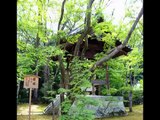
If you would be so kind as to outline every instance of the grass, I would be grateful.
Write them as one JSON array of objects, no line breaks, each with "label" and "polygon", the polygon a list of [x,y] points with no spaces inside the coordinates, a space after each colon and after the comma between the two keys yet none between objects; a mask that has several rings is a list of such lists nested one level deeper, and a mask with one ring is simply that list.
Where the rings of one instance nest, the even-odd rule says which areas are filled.
[{"label": "grass", "polygon": [[[128,112],[128,115],[127,116],[117,117],[108,118],[98,119],[95,120],[143,120],[143,105],[135,105],[137,106],[133,106],[133,112],[130,113],[130,112],[127,111],[129,111],[128,107],[126,107],[126,111]],[[31,120],[52,120],[52,116],[50,115],[31,115]],[[18,105],[17,113],[19,113],[23,111],[23,109],[28,109],[28,104],[22,104]],[[17,120],[28,120],[28,115],[17,115]],[[45,104],[41,105],[38,105],[37,109],[40,111],[43,111],[47,105],[43,105]]]},{"label": "grass", "polygon": [[[48,115],[32,115],[30,119],[33,120],[52,120],[52,116]],[[17,120],[28,120],[28,115],[17,115]]]},{"label": "grass", "polygon": [[[25,103],[27,104],[19,104],[17,108],[17,114],[23,115],[27,115],[29,110],[29,104]],[[43,112],[47,105],[45,104],[41,104],[39,105],[32,105],[31,108],[31,114],[34,113],[32,114],[37,113],[43,113]]]},{"label": "grass", "polygon": [[128,114],[127,116],[115,117],[110,118],[96,119],[97,120],[143,120],[143,105],[135,105],[137,106],[133,106],[132,110],[133,108],[133,112],[129,112],[129,108],[127,106],[126,108],[126,112],[127,110]]}]

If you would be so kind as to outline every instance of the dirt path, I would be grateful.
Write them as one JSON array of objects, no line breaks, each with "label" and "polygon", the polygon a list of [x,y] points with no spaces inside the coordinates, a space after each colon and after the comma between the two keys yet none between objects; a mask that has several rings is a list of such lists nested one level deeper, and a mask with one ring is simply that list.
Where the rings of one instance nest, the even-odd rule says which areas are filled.
[{"label": "dirt path", "polygon": [[[19,107],[18,110],[17,115],[28,115],[29,113],[29,106],[25,107]],[[43,114],[43,111],[38,109],[39,106],[37,105],[31,105],[31,115],[36,114]]]}]

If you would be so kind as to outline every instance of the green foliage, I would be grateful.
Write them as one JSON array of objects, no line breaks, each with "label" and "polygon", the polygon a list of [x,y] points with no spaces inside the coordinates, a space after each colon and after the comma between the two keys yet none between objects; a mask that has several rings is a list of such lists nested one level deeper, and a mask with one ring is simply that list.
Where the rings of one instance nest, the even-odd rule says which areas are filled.
[{"label": "green foliage", "polygon": [[133,91],[133,88],[128,85],[129,86],[125,86],[119,89],[119,92],[120,90],[122,94],[128,91]]},{"label": "green foliage", "polygon": [[142,65],[143,63],[143,59],[142,52],[139,51],[138,48],[134,48],[131,53],[128,54],[130,55],[120,58],[119,59],[125,62],[125,67],[128,73],[133,72],[134,72],[134,76],[136,76],[142,73],[143,71]]},{"label": "green foliage", "polygon": [[[127,10],[126,17],[131,19],[125,23],[122,21],[117,25],[113,25],[113,23],[109,17],[104,22],[97,24],[96,19],[101,16],[105,17],[107,16],[103,14],[106,4],[104,0],[99,3],[99,1],[95,1],[92,8],[93,13],[91,19],[92,22],[91,25],[95,34],[99,38],[97,39],[105,42],[104,48],[105,53],[104,53],[99,53],[95,55],[95,59],[91,61],[86,59],[82,60],[78,58],[74,57],[70,66],[70,84],[71,86],[69,90],[61,88],[58,90],[53,88],[54,82],[60,80],[60,73],[56,79],[53,83],[53,68],[58,64],[51,59],[53,56],[62,55],[64,60],[64,51],[61,46],[57,46],[56,43],[60,40],[66,41],[72,43],[76,43],[80,35],[68,36],[68,33],[79,26],[84,23],[85,14],[91,10],[86,10],[87,6],[88,0],[67,0],[65,5],[64,12],[64,16],[62,22],[61,27],[66,23],[65,29],[58,31],[58,33],[54,34],[56,27],[52,28],[48,27],[52,23],[57,23],[61,12],[61,7],[62,1],[50,1],[42,0],[37,2],[36,0],[18,0],[17,8],[17,84],[23,79],[24,75],[29,74],[34,74],[38,71],[41,76],[43,66],[48,65],[50,69],[50,78],[52,78],[45,83],[43,85],[40,92],[42,93],[42,100],[48,101],[53,99],[57,93],[65,93],[69,96],[62,105],[62,109],[65,114],[60,117],[67,120],[71,119],[76,120],[93,119],[93,115],[91,111],[86,111],[84,104],[94,104],[94,101],[89,100],[84,97],[77,96],[80,95],[85,94],[85,89],[91,87],[90,78],[92,74],[89,70],[93,63],[100,59],[104,57],[109,50],[114,46],[116,38],[118,38],[123,41],[127,35],[133,22],[133,12]],[[125,96],[125,100],[128,100],[128,92],[132,90],[133,94],[133,101],[141,99],[143,87],[143,75],[142,77],[143,69],[143,45],[142,47],[143,39],[142,35],[143,27],[143,21],[141,20],[137,26],[131,37],[129,41],[129,45],[133,48],[132,52],[127,55],[129,56],[122,56],[118,58],[107,61],[109,68],[109,72],[110,88],[109,92],[103,85],[101,92],[103,96],[109,93],[112,95],[121,95]],[[133,71],[136,81],[140,81],[140,89],[136,89],[129,86],[125,79],[129,79],[129,74]],[[93,74],[95,74],[98,79],[105,80],[106,72],[105,67],[98,67]],[[68,112],[71,106],[74,99],[79,99],[80,100],[77,104],[76,112],[73,116],[69,116]],[[26,100],[22,100],[29,94],[23,88],[20,92],[20,100],[24,101]],[[38,46],[36,46],[36,42],[40,42]],[[82,25],[81,28],[82,28],[86,25]],[[94,17],[95,13],[98,15]],[[65,61],[62,62],[66,65]],[[55,15],[53,19],[52,15]],[[110,33],[106,33],[104,32],[112,32]],[[133,8],[131,6],[130,10]],[[106,63],[102,64],[105,65]]]},{"label": "green foliage", "polygon": [[[52,58],[50,57],[58,55],[63,54],[63,51],[58,47],[50,47],[52,46],[47,47],[43,46],[45,47],[34,48],[32,45],[27,45],[27,49],[26,51],[22,53],[18,53],[17,56],[18,54],[17,58],[18,56],[17,60],[18,59],[17,63],[18,67],[17,66],[17,71],[19,74],[17,75],[21,78],[26,74],[33,74],[36,70],[40,69],[40,67],[45,65],[47,64],[51,66],[53,66],[53,64],[56,64],[52,62],[54,61],[50,61],[52,60],[48,58]],[[38,63],[35,67],[35,62],[38,58]]]},{"label": "green foliage", "polygon": [[136,105],[144,103],[143,102],[143,90],[134,90],[133,93],[133,98],[132,98],[133,100],[133,104]]},{"label": "green foliage", "polygon": [[113,47],[115,46],[115,40],[116,40],[115,38],[117,37],[117,33],[115,32],[117,32],[114,25],[110,22],[112,21],[106,21],[104,22],[103,22],[96,24],[93,26],[93,31],[94,29],[95,35],[96,35],[98,40],[101,40],[105,42],[105,44],[103,48],[105,52],[109,50]]},{"label": "green foliage", "polygon": [[53,85],[54,84],[52,80],[48,80],[47,82],[43,83],[43,85],[41,89],[40,88],[40,92],[43,94],[43,98],[42,96],[41,101],[49,103],[50,102],[51,102],[57,93],[55,90],[54,91],[52,87]]},{"label": "green foliage", "polygon": [[138,82],[140,82],[140,88],[144,89],[143,88],[143,80],[142,79]]},{"label": "green foliage", "polygon": [[130,105],[129,104],[129,99],[128,95],[129,97],[129,92],[132,91],[132,97],[133,105],[142,104],[143,102],[143,90],[141,89],[134,89],[134,87],[130,87],[129,85],[127,86],[125,86],[119,89],[115,90],[113,89],[112,87],[110,91],[112,91],[112,90],[115,92],[111,92],[111,95],[116,96],[123,96],[124,100],[125,107],[126,106]]},{"label": "green foliage", "polygon": [[72,105],[70,100],[69,99],[65,99],[65,100],[62,104],[63,111],[61,112],[65,113],[67,113],[61,116],[61,120],[85,120],[83,119],[88,120],[94,120],[94,114],[92,110],[86,109],[86,106],[89,105],[95,105],[99,104],[97,103],[92,99],[82,95],[77,95],[75,101],[73,105]]},{"label": "green foliage", "polygon": [[59,40],[63,39],[67,39],[65,38],[66,36],[66,32],[62,30],[59,30],[57,34],[58,34],[58,38]]},{"label": "green foliage", "polygon": [[109,76],[110,84],[111,88],[114,88],[118,89],[125,85],[125,71],[126,73],[125,68],[122,62],[120,61],[115,60],[117,59],[113,59],[109,61],[108,60],[109,72]]},{"label": "green foliage", "polygon": [[67,41],[71,43],[73,43],[77,42],[79,37],[80,37],[80,34],[75,34],[77,35],[69,36],[68,35]]},{"label": "green foliage", "polygon": [[[63,104],[62,102],[62,110],[64,114],[61,117],[62,120],[69,120],[67,119],[74,120],[83,120],[85,119],[90,120],[94,119],[94,116],[92,111],[85,109],[85,105],[90,104],[95,104],[93,100],[89,99],[82,95],[85,94],[85,89],[91,87],[91,83],[90,83],[89,79],[91,75],[91,72],[87,70],[90,68],[92,62],[88,60],[80,60],[76,57],[72,60],[71,67],[71,83],[70,81],[71,88],[68,90],[61,88],[59,90],[60,93],[67,93],[69,98],[70,99],[66,98],[64,102]],[[72,101],[77,101],[76,106],[74,109],[75,110],[71,112],[71,108],[73,110],[71,107],[72,104],[70,104],[74,102]]]},{"label": "green foliage", "polygon": [[58,88],[58,93],[60,94],[63,93],[67,93],[71,91],[68,89],[60,88],[59,90]]},{"label": "green foliage", "polygon": [[[65,114],[68,113],[68,111],[69,111],[72,104],[71,99],[70,101],[67,97],[64,102],[63,102],[61,106],[62,106],[62,110],[64,110],[61,112]],[[62,114],[62,118],[63,120],[64,118],[63,117],[67,117],[68,119],[68,116],[66,115],[63,116]]]},{"label": "green foliage", "polygon": [[[143,90],[132,90],[132,104],[135,105],[142,104],[143,102]],[[125,106],[128,106],[129,104],[129,96],[128,98],[129,93],[128,90],[124,90],[126,91],[123,91],[124,102]]]},{"label": "green foliage", "polygon": [[71,66],[71,72],[72,70],[71,76],[71,80],[70,85],[72,86],[71,90],[73,93],[77,93],[82,94],[80,93],[85,92],[81,90],[84,89],[91,87],[91,83],[89,81],[90,75],[91,77],[91,72],[88,70],[91,65],[91,61],[87,60],[80,61],[79,59],[75,57],[72,61]]},{"label": "green foliage", "polygon": [[97,79],[104,80],[105,80],[106,72],[105,68],[99,68],[95,70],[94,73],[95,74]]},{"label": "green foliage", "polygon": [[24,88],[20,90],[19,93],[18,99],[17,102],[20,103],[27,103],[29,100],[29,91],[26,89]]},{"label": "green foliage", "polygon": [[95,60],[99,60],[99,59],[104,57],[105,55],[106,57],[106,54],[102,52],[100,53],[95,54],[94,58]]}]

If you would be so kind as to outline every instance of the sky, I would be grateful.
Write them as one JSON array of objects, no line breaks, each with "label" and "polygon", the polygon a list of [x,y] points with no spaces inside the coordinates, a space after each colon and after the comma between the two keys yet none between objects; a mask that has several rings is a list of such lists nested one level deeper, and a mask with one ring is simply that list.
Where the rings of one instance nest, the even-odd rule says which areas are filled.
[{"label": "sky", "polygon": [[[108,15],[109,17],[112,13],[112,12],[114,8],[114,15],[113,24],[119,25],[118,24],[121,19],[122,20],[125,15],[126,8],[129,7],[134,10],[135,10],[136,14],[134,15],[138,15],[139,12],[142,6],[142,2],[143,4],[142,0],[110,0],[110,3],[108,7],[106,7],[104,14]],[[48,23],[47,27],[48,25],[48,27],[53,29],[53,31],[56,31],[57,30],[58,22],[56,23],[55,21],[54,23],[50,24],[52,23]],[[59,20],[59,16],[57,15],[56,14],[56,10],[54,13],[52,12],[49,13],[52,19],[56,19]],[[127,3],[126,5],[124,4]]]},{"label": "sky", "polygon": [[106,14],[111,15],[113,10],[114,10],[114,18],[116,19],[113,19],[116,24],[120,19],[122,19],[124,17],[125,13],[125,0],[111,0],[111,1],[110,5],[106,8],[106,11],[105,9]]},{"label": "sky", "polygon": [[[138,14],[142,6],[142,2],[143,4],[142,0],[111,0],[111,1],[110,5],[105,9],[107,10],[105,10],[108,15],[111,15],[113,10],[114,9],[115,9],[114,13],[114,17],[113,21],[114,20],[113,22],[116,24],[118,24],[118,23],[125,15],[125,11],[128,6],[130,6],[131,9],[135,10],[136,14],[137,13],[136,15],[139,15]],[[126,6],[125,4],[126,2]],[[134,16],[136,17],[138,16]]]}]

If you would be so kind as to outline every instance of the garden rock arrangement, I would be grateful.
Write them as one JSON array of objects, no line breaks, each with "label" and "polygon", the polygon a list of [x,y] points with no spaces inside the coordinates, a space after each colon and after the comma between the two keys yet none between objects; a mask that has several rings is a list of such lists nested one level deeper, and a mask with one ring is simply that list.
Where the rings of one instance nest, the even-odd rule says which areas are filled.
[{"label": "garden rock arrangement", "polygon": [[[116,116],[122,116],[127,115],[124,105],[123,101],[123,97],[121,96],[103,96],[91,95],[87,95],[87,97],[88,97],[95,100],[95,102],[99,103],[96,105],[86,105],[85,108],[94,112],[95,116],[95,118],[102,118]],[[75,107],[77,105],[75,104],[71,107]]]}]

